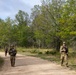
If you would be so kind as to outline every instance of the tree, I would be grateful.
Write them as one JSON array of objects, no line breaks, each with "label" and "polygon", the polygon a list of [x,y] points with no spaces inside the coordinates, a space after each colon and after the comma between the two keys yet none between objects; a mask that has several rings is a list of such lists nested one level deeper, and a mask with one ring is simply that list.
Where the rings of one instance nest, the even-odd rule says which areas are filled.
[{"label": "tree", "polygon": [[[13,27],[17,27],[15,29],[15,31],[13,29],[14,33],[16,31],[17,31],[16,34],[17,34],[17,38],[18,42],[17,40],[18,45],[22,46],[26,46],[27,47],[31,45],[31,41],[29,41],[31,37],[32,32],[31,31],[30,26],[30,22],[29,15],[25,12],[21,10],[19,10],[18,14],[16,14],[15,18],[16,16],[16,23],[17,21],[16,26]],[[17,29],[18,30],[16,30],[16,29]]]},{"label": "tree", "polygon": [[21,10],[20,9],[17,15],[16,13],[16,17],[15,15],[18,25],[26,25],[24,26],[28,25],[29,21],[29,15],[25,12]]}]

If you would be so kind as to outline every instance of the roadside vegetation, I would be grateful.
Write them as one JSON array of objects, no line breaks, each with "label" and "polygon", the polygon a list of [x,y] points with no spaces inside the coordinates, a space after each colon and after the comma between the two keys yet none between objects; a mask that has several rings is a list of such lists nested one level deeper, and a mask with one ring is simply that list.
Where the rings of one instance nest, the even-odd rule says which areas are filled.
[{"label": "roadside vegetation", "polygon": [[[29,55],[38,57],[49,60],[55,62],[60,63],[60,54],[59,52],[60,46],[64,40],[68,46],[69,47],[70,47],[74,50],[73,52],[70,48],[69,59],[69,66],[74,69],[75,68],[76,68],[76,51],[75,52],[76,48],[76,0],[42,0],[42,4],[39,6],[40,5],[36,5],[31,9],[31,13],[30,15],[26,12],[22,10],[19,10],[17,14],[15,14],[14,19],[12,19],[9,17],[8,16],[5,20],[1,19],[0,20],[0,48],[4,48],[6,45],[9,46],[12,44],[14,44],[16,46],[23,47],[18,49],[19,51],[20,52],[26,55]],[[27,48],[22,48],[25,47]],[[28,49],[31,48],[33,49]],[[52,49],[49,49],[50,48]]]},{"label": "roadside vegetation", "polygon": [[28,47],[26,48],[30,47],[43,48],[53,48],[57,50],[59,50],[60,44],[61,46],[62,41],[66,41],[69,46],[71,45],[72,46],[75,48],[76,44],[76,0],[42,0],[42,2],[41,6],[37,5],[34,6],[31,10],[31,15],[30,15],[26,12],[22,10],[19,10],[17,14],[15,14],[14,19],[12,19],[9,17],[8,16],[5,20],[1,19],[0,20],[0,48],[2,48],[7,45],[10,45],[12,43],[18,46],[23,47]]},{"label": "roadside vegetation", "polygon": [[[27,48],[21,48],[21,47],[17,49],[19,52],[19,53],[30,56],[37,57],[41,58],[42,59],[50,61],[55,63],[60,64],[60,53],[53,49],[43,49],[33,48],[35,49]],[[71,48],[69,51],[69,56],[68,54],[69,59],[68,60],[69,64],[69,68],[72,70],[76,70],[76,51],[73,51]]]},{"label": "roadside vegetation", "polygon": [[3,58],[0,57],[0,71],[2,67],[4,62]]}]

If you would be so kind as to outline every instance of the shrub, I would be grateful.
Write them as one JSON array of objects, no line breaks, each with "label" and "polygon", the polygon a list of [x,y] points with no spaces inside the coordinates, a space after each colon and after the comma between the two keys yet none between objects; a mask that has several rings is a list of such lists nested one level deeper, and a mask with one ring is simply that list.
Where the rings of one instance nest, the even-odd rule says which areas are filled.
[{"label": "shrub", "polygon": [[22,52],[27,52],[24,50],[22,50]]},{"label": "shrub", "polygon": [[58,52],[54,51],[46,51],[45,54],[50,54],[54,55]]},{"label": "shrub", "polygon": [[2,67],[2,66],[4,62],[4,61],[0,56],[0,67]]},{"label": "shrub", "polygon": [[38,53],[38,50],[34,49],[36,50],[32,50],[29,52],[34,53]]},{"label": "shrub", "polygon": [[42,52],[38,52],[38,54],[44,54]]}]

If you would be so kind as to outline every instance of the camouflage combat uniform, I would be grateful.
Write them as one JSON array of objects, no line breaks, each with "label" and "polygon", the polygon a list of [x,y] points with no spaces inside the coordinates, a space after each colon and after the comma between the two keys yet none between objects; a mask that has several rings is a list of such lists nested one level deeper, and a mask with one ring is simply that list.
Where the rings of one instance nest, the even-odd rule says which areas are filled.
[{"label": "camouflage combat uniform", "polygon": [[12,68],[13,67],[15,66],[15,59],[17,52],[14,48],[15,47],[11,47],[9,51],[10,59]]},{"label": "camouflage combat uniform", "polygon": [[5,56],[7,56],[8,51],[8,47],[5,47]]},{"label": "camouflage combat uniform", "polygon": [[[68,65],[68,49],[66,45],[62,45],[60,48],[61,58],[61,66],[62,66],[64,62],[64,60],[67,67]],[[64,42],[63,44],[65,44]]]}]

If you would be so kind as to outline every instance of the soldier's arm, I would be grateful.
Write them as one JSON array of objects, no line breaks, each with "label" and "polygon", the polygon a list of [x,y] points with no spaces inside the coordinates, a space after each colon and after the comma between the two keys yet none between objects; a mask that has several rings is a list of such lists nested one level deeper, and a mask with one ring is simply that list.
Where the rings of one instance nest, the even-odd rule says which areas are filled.
[{"label": "soldier's arm", "polygon": [[68,48],[67,46],[67,48],[67,55],[69,51]]},{"label": "soldier's arm", "polygon": [[62,51],[62,45],[60,48],[60,54]]},{"label": "soldier's arm", "polygon": [[17,55],[17,51],[16,49],[16,53]]},{"label": "soldier's arm", "polygon": [[17,50],[15,48],[15,56],[17,54]]},{"label": "soldier's arm", "polygon": [[9,51],[9,56],[11,53],[9,49]]}]

